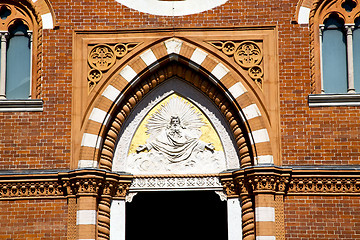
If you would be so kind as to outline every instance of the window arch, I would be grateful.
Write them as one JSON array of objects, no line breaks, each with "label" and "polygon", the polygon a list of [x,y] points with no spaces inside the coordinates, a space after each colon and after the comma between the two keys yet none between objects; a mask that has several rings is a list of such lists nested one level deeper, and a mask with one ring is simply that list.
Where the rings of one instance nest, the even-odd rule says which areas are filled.
[{"label": "window arch", "polygon": [[38,44],[41,40],[41,35],[39,32],[39,26],[41,22],[31,4],[26,1],[8,1],[5,3],[0,4],[0,34],[1,38],[0,51],[0,99],[14,100],[19,99],[38,98],[39,94],[40,62],[36,60],[39,56],[34,52],[38,51]]},{"label": "window arch", "polygon": [[334,0],[330,1],[318,1],[314,3],[310,19],[312,42],[311,62],[312,68],[312,84],[313,82],[312,93],[340,94],[355,93],[360,93],[360,73],[358,69],[360,61],[359,53],[360,47],[359,21],[358,19],[360,12],[360,3],[356,0]]}]

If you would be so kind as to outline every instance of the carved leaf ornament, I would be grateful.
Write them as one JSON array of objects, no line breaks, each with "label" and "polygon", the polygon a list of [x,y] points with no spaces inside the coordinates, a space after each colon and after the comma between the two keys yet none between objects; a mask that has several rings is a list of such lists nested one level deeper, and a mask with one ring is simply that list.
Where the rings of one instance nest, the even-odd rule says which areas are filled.
[{"label": "carved leaf ornament", "polygon": [[103,77],[103,72],[107,71],[115,64],[117,59],[121,59],[129,52],[139,45],[139,43],[120,43],[113,46],[106,44],[99,44],[92,47],[89,53],[88,58],[88,63],[90,67],[87,78],[88,78],[88,88],[90,93],[91,91]]},{"label": "carved leaf ornament", "polygon": [[228,56],[233,56],[236,63],[240,65],[243,69],[247,69],[249,75],[262,90],[263,77],[264,73],[262,68],[260,65],[263,59],[263,55],[260,46],[256,42],[252,41],[245,41],[237,43],[230,41],[223,42],[221,41],[210,41],[209,44],[218,49]]}]

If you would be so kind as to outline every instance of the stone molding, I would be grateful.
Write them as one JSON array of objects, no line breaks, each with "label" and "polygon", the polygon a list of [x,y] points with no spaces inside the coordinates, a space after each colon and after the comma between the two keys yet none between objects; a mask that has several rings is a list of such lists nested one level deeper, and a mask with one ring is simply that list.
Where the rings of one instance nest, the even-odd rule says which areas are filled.
[{"label": "stone molding", "polygon": [[189,190],[193,189],[200,190],[210,190],[208,189],[221,190],[222,186],[219,180],[217,173],[216,175],[186,175],[182,176],[180,175],[168,176],[164,175],[154,176],[134,176],[133,182],[130,188],[130,191],[138,191],[161,190],[177,190],[184,189]]},{"label": "stone molding", "polygon": [[301,169],[283,168],[272,166],[268,167],[252,167],[231,172],[225,172],[220,174],[220,180],[228,197],[237,197],[243,195],[269,194],[304,195],[360,195],[360,169],[325,169],[311,168]]},{"label": "stone molding", "polygon": [[27,174],[7,174],[0,175],[0,200],[18,199],[49,198],[59,198],[74,197],[84,195],[110,195],[113,197],[124,198],[130,186],[131,182],[132,176],[126,174],[122,175],[115,173],[111,173],[99,170],[76,170],[71,172],[49,173]]}]

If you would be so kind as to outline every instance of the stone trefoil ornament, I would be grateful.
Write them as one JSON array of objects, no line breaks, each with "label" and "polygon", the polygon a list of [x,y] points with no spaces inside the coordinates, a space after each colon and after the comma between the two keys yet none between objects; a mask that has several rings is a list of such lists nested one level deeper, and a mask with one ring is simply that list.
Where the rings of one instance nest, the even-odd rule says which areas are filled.
[{"label": "stone trefoil ornament", "polygon": [[148,119],[146,125],[146,134],[148,137],[145,144],[141,144],[136,148],[136,152],[129,155],[128,162],[131,166],[131,172],[136,172],[141,171],[150,173],[152,171],[166,173],[200,173],[204,168],[212,172],[220,171],[225,168],[225,164],[224,153],[218,149],[211,143],[199,139],[202,135],[201,127],[205,124],[201,119],[201,115],[191,104],[177,96],[171,98],[165,103],[160,106]]},{"label": "stone trefoil ornament", "polygon": [[99,44],[92,47],[89,53],[88,58],[88,63],[90,67],[87,78],[88,78],[88,85],[89,93],[97,84],[102,78],[104,72],[108,71],[116,62],[116,60],[122,58],[129,52],[139,45],[139,43],[120,43],[113,46],[106,44]]},{"label": "stone trefoil ornament", "polygon": [[261,66],[263,55],[259,44],[253,41],[244,41],[237,43],[230,41],[223,42],[221,41],[209,41],[208,43],[214,47],[220,50],[228,56],[233,56],[236,63],[240,65],[243,68],[247,70],[249,75],[262,90],[263,78],[264,73]]}]

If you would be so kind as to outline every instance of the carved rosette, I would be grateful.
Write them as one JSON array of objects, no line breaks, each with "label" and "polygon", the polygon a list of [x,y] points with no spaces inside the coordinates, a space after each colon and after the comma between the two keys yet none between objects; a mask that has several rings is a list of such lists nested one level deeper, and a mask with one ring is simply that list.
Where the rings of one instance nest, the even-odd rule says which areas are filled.
[{"label": "carved rosette", "polygon": [[138,46],[141,43],[119,43],[115,45],[103,44],[99,44],[92,47],[88,55],[88,63],[90,67],[87,78],[88,78],[88,89],[90,94],[91,91],[103,77],[103,73],[109,70],[115,64],[117,59],[121,59],[128,53]]},{"label": "carved rosette", "polygon": [[263,57],[261,48],[259,44],[253,41],[246,41],[238,42],[228,41],[224,42],[220,41],[210,41],[209,44],[216,48],[220,50],[225,54],[230,57],[234,57],[234,61],[244,69],[248,71],[248,74],[254,81],[259,87],[262,90],[263,78],[264,73],[261,65]]}]

